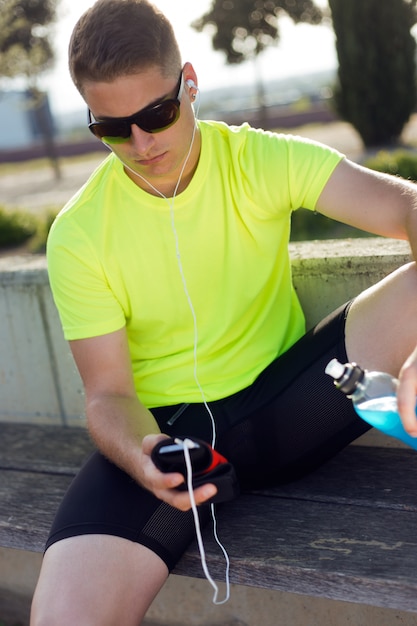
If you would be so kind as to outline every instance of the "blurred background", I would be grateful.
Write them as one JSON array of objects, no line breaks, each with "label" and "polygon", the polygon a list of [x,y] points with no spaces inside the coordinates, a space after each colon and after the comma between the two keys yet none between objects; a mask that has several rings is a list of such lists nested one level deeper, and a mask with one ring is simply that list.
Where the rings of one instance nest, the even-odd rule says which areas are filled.
[{"label": "blurred background", "polygon": [[[416,47],[417,19],[416,0],[194,0],[155,0],[156,4],[172,22],[185,61],[191,61],[197,71],[200,89],[198,114],[201,119],[220,119],[235,125],[247,121],[254,126],[302,135],[333,145],[351,158],[375,168],[417,180],[416,133]],[[87,131],[86,106],[71,81],[67,67],[67,49],[73,27],[83,12],[93,4],[92,0],[0,0],[0,253],[8,253],[22,246],[21,251],[42,252],[46,235],[53,217],[106,155],[105,148]],[[293,225],[292,240],[364,235],[329,223],[324,219],[297,210]]]},{"label": "blurred background", "polygon": [[[184,61],[192,61],[199,78],[198,116],[204,119],[220,119],[235,125],[247,121],[256,127],[296,134],[332,145],[358,163],[417,181],[416,43],[417,29],[416,0],[155,0],[155,4],[169,17],[176,31]],[[9,270],[33,262],[43,266],[44,260],[32,256],[44,254],[48,231],[55,216],[109,152],[87,130],[87,108],[70,80],[67,64],[68,42],[77,19],[93,4],[92,0],[0,0],[0,254],[6,276]],[[6,297],[2,351],[7,362],[9,355],[3,344],[9,318],[15,315],[17,329],[10,345],[27,341],[23,350],[15,349],[2,382],[15,380],[25,399],[43,379],[44,334],[31,335],[32,328],[42,328],[34,311],[38,301],[28,292],[34,303],[27,310],[16,301],[13,310]],[[31,596],[40,567],[40,555],[0,549],[0,626],[26,626]],[[299,614],[299,620],[286,623],[321,624],[417,624],[412,613],[409,621],[397,612],[371,613],[368,606],[359,614],[354,604],[325,602],[275,593],[276,606],[270,617]],[[291,238],[295,241],[362,237],[366,234],[301,209],[294,213]],[[207,591],[204,580],[200,589],[193,580],[185,590],[203,609]],[[245,591],[234,590],[236,613],[251,605]],[[270,594],[250,595],[254,607],[270,610]],[[173,585],[167,602],[168,607],[178,605],[178,589]],[[351,281],[352,272],[340,272],[339,289]],[[340,250],[353,248],[355,242],[340,242]],[[9,399],[14,393],[4,387]],[[18,283],[19,294],[26,287]],[[308,286],[314,290],[314,277]]]}]

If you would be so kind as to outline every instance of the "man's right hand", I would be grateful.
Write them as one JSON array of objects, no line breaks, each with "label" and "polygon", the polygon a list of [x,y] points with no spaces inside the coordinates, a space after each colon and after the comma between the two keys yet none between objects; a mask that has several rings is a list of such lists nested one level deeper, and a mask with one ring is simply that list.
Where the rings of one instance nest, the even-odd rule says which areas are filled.
[{"label": "man's right hand", "polygon": [[[157,469],[151,458],[151,453],[155,445],[164,439],[169,437],[159,434],[157,435],[147,435],[143,440],[141,449],[142,455],[142,479],[141,484],[161,500],[174,507],[183,511],[188,511],[191,507],[190,497],[187,491],[180,491],[175,489],[184,482],[184,477],[179,473],[164,473]],[[217,491],[216,487],[209,482],[194,490],[194,496],[197,505],[201,504],[215,495]]]}]

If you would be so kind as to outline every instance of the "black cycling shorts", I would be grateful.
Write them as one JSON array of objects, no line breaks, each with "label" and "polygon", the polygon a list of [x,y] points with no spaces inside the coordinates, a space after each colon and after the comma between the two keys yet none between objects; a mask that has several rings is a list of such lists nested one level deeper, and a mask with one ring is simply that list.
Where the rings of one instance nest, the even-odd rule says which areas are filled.
[{"label": "black cycling shorts", "polygon": [[[209,403],[217,428],[217,449],[232,462],[243,488],[286,482],[296,479],[318,467],[367,430],[369,426],[357,416],[350,400],[334,387],[333,381],[324,372],[326,364],[334,356],[344,363],[347,359],[344,336],[346,319],[349,303],[335,311],[298,341],[292,348],[269,365],[251,386],[227,398]],[[65,538],[86,534],[109,534],[125,538],[148,547],[162,558],[171,571],[195,535],[192,512],[182,512],[163,503],[96,451],[82,468],[70,486],[56,515],[46,547]],[[170,436],[189,435],[212,442],[212,422],[203,403],[151,409],[162,431]],[[209,518],[209,506],[199,506],[202,524]]]}]

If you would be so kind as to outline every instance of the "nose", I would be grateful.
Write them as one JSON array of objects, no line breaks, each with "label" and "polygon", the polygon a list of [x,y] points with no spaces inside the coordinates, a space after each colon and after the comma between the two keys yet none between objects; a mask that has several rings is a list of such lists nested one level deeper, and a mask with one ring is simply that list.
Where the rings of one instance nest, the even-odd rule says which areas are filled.
[{"label": "nose", "polygon": [[152,133],[148,133],[135,124],[131,124],[131,135],[130,140],[134,147],[136,151],[140,154],[146,154],[151,146],[155,143],[155,139]]}]

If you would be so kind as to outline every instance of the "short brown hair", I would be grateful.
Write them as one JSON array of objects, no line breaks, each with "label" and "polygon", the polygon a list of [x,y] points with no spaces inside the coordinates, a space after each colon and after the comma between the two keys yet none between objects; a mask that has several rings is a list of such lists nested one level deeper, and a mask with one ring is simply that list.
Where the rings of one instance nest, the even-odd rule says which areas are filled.
[{"label": "short brown hair", "polygon": [[78,90],[82,93],[85,81],[102,82],[109,82],[121,76],[126,76],[153,66],[159,67],[164,76],[177,76],[181,69],[181,56],[172,26],[163,13],[147,0],[98,0],[91,8],[84,13],[75,26],[69,46],[69,66],[72,79]]}]

